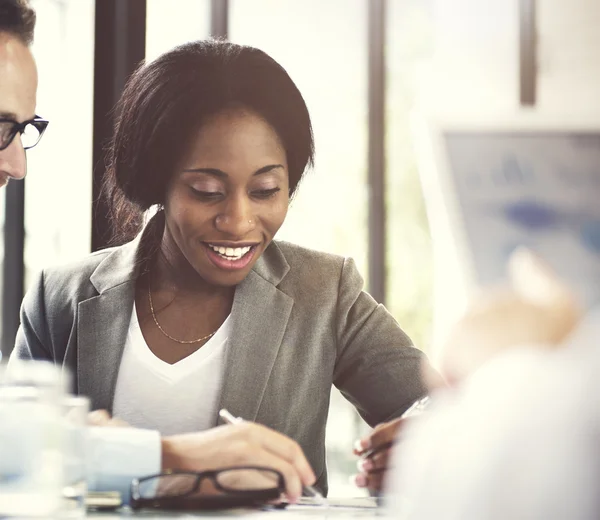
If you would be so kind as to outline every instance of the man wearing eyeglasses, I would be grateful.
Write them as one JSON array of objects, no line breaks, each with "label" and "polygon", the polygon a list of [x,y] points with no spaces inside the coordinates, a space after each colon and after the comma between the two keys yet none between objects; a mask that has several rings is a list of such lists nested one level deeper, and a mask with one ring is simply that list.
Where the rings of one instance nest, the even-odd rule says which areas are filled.
[{"label": "man wearing eyeglasses", "polygon": [[[292,501],[300,496],[302,485],[312,485],[316,479],[299,445],[287,437],[266,427],[251,423],[221,426],[208,431],[161,437],[158,432],[129,428],[118,428],[105,426],[124,426],[101,410],[90,415],[90,423],[105,427],[91,428],[88,437],[88,483],[92,491],[119,490],[125,502],[128,498],[129,487],[133,479],[172,470],[199,472],[231,466],[267,466],[279,471],[285,479],[285,492]],[[35,23],[35,13],[25,0],[0,0],[0,187],[12,179],[24,179],[26,172],[26,150],[37,145],[49,122],[35,116],[37,81],[37,69],[29,46],[32,42]]]},{"label": "man wearing eyeglasses", "polygon": [[[23,179],[26,173],[26,161],[25,150],[36,145],[49,123],[35,115],[37,80],[37,69],[29,47],[33,39],[33,31],[35,23],[35,13],[16,0],[12,2],[0,2],[0,187],[6,185],[10,179]],[[20,4],[20,10],[14,8]]]}]

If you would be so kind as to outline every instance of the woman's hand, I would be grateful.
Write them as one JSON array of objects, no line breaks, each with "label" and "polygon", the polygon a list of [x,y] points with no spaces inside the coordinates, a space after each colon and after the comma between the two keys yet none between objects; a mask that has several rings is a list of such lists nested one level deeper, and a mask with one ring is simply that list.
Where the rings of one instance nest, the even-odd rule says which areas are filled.
[{"label": "woman's hand", "polygon": [[317,480],[299,445],[291,439],[264,426],[249,422],[243,422],[239,424],[219,426],[202,432],[174,435],[162,438],[162,471],[170,469],[197,471],[202,471],[234,466],[263,466],[275,469],[283,474],[286,487],[285,493],[288,500],[293,503],[302,495],[302,485],[311,485]]},{"label": "woman's hand", "polygon": [[354,453],[362,458],[357,463],[359,472],[355,478],[355,482],[358,487],[366,488],[372,493],[378,494],[383,489],[386,472],[388,471],[394,442],[397,438],[400,430],[405,422],[409,418],[399,418],[388,422],[377,425],[369,435],[357,441],[354,449]]}]

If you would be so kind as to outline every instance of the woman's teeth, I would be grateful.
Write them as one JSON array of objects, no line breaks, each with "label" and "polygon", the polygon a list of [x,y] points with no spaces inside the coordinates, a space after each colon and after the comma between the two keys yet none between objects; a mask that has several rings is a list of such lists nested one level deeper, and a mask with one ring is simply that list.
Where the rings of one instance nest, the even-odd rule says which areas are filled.
[{"label": "woman's teeth", "polygon": [[243,256],[249,252],[251,248],[250,246],[238,248],[233,248],[217,246],[212,245],[208,244],[210,248],[224,258],[233,261],[241,259]]}]

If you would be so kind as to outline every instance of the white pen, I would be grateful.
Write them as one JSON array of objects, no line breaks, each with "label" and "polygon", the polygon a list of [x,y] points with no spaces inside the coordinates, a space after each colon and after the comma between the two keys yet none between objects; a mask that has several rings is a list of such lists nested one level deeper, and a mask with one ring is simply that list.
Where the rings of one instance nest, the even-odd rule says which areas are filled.
[{"label": "white pen", "polygon": [[413,416],[418,415],[426,410],[429,405],[431,401],[431,396],[427,395],[415,401],[400,417],[404,418]]},{"label": "white pen", "polygon": [[[241,417],[237,417],[233,415],[227,410],[223,408],[219,411],[219,415],[225,423],[230,424],[236,424],[240,423],[244,421]],[[303,486],[303,490],[307,493],[312,497],[321,503],[325,503],[325,499],[321,493],[317,489],[312,486],[307,485]]]}]

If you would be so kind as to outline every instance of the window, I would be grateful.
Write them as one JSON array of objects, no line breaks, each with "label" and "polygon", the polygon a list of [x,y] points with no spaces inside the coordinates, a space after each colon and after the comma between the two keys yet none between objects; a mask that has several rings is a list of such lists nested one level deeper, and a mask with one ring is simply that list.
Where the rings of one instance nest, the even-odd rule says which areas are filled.
[{"label": "window", "polygon": [[[278,0],[232,0],[230,4],[230,22],[229,37],[233,42],[255,46],[267,52],[286,69],[302,93],[310,111],[315,135],[316,163],[313,171],[309,171],[300,186],[285,223],[277,237],[309,247],[354,258],[363,277],[367,272],[367,213],[368,195],[366,181],[367,149],[367,46],[366,23],[367,5],[364,0],[306,0],[302,2],[282,2]],[[353,408],[336,390],[333,394],[327,433],[328,461],[331,495],[357,495],[357,488],[348,482],[348,476],[356,472],[356,460],[352,453],[352,444],[361,431],[362,421]]]},{"label": "window", "polygon": [[50,125],[40,144],[28,153],[28,171],[25,200],[25,249],[26,287],[34,274],[46,266],[83,256],[90,251],[91,229],[91,197],[94,36],[94,0],[33,0],[32,5],[38,14],[33,52],[38,65],[39,79],[37,110],[40,115],[50,120]]},{"label": "window", "polygon": [[416,107],[420,84],[420,74],[431,56],[433,45],[432,0],[394,0],[388,2],[387,22],[386,69],[387,77],[386,100],[386,169],[387,245],[386,258],[387,280],[387,307],[419,348],[426,349],[429,344],[432,318],[433,262],[430,235],[412,141],[413,137],[410,122],[411,111]]},{"label": "window", "polygon": [[210,33],[210,0],[147,0],[146,33],[146,61],[150,61],[179,44],[208,37]]}]

